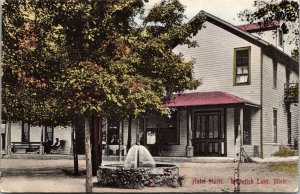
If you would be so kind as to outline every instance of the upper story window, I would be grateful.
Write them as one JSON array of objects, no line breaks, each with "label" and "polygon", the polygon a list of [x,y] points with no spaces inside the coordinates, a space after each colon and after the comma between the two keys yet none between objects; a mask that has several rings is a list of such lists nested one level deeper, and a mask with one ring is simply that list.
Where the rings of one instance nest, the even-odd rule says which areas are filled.
[{"label": "upper story window", "polygon": [[250,54],[251,50],[250,47],[244,47],[242,48],[235,48],[234,51],[234,85],[237,85],[250,84]]},{"label": "upper story window", "polygon": [[274,59],[273,62],[273,88],[276,89],[277,89],[277,65],[278,67],[277,63],[278,64]]},{"label": "upper story window", "polygon": [[282,29],[278,29],[278,45],[281,47],[283,47],[283,33]]}]

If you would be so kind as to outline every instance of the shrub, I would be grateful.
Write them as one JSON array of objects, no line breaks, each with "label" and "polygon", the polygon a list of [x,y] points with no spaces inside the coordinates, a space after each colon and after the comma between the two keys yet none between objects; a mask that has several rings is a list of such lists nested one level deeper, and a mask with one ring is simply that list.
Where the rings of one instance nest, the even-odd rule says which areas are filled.
[{"label": "shrub", "polygon": [[292,156],[296,156],[298,155],[298,151],[296,150],[292,150],[286,147],[282,146],[280,146],[279,150],[273,154],[274,156],[285,157]]}]

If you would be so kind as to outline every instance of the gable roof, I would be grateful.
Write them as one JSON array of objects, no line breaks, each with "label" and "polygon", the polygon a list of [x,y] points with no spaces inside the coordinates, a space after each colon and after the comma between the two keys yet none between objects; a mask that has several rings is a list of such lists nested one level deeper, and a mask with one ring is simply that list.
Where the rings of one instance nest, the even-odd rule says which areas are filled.
[{"label": "gable roof", "polygon": [[279,62],[283,63],[285,65],[289,65],[291,69],[292,69],[298,72],[299,70],[299,62],[277,48],[273,45],[267,42],[256,36],[255,36],[248,32],[238,28],[238,27],[231,24],[213,15],[202,10],[194,17],[189,21],[189,23],[193,22],[193,21],[198,15],[206,17],[206,21],[207,21],[220,27],[226,30],[239,37],[244,39],[253,44],[262,48],[263,49],[263,53],[275,59]]}]

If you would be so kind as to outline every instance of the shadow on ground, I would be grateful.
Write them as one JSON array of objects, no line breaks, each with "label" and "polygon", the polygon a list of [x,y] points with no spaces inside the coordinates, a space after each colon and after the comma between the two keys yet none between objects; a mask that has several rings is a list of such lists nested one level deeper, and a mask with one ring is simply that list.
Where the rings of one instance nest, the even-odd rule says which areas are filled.
[{"label": "shadow on ground", "polygon": [[18,168],[2,169],[2,177],[11,177],[24,176],[30,178],[30,177],[34,177],[53,176],[65,176],[73,178],[84,178],[86,173],[86,170],[80,170],[78,174],[74,174],[73,169],[72,167],[63,168],[53,167],[48,167],[44,168],[40,168],[22,169]]}]

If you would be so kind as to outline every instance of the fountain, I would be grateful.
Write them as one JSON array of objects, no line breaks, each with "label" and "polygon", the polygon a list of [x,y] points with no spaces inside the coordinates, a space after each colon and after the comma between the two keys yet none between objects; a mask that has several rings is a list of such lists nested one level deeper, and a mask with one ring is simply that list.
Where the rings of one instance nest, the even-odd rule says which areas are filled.
[{"label": "fountain", "polygon": [[101,166],[99,168],[97,175],[98,182],[101,186],[105,186],[121,188],[132,188],[139,189],[145,186],[155,187],[156,186],[165,186],[176,187],[182,185],[181,179],[182,179],[179,175],[179,169],[176,165],[172,164],[164,163],[160,163],[156,164],[153,158],[147,148],[141,145],[133,145],[129,150],[125,160],[124,164],[112,164]]}]

